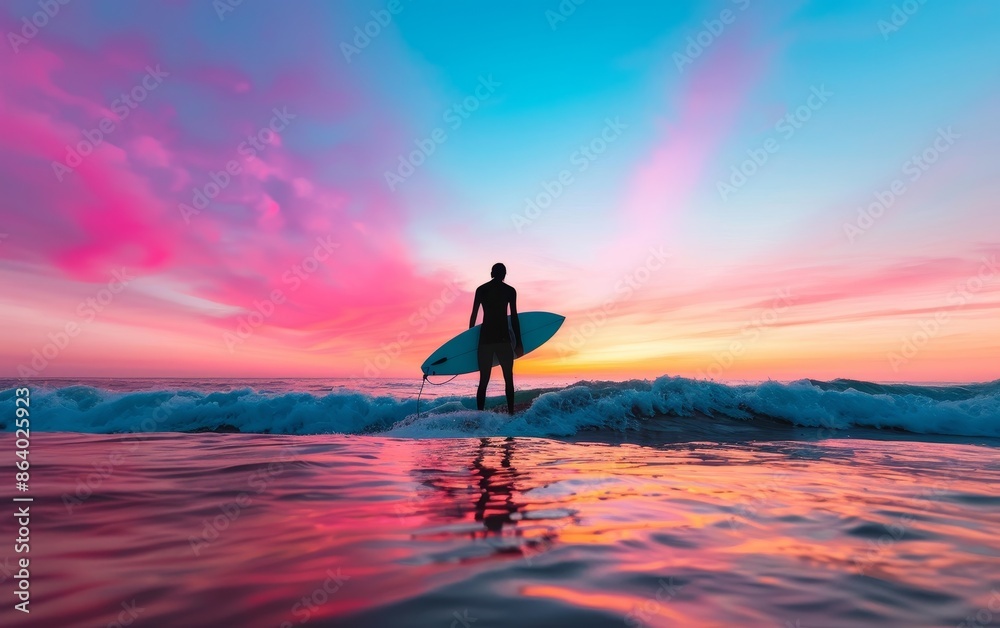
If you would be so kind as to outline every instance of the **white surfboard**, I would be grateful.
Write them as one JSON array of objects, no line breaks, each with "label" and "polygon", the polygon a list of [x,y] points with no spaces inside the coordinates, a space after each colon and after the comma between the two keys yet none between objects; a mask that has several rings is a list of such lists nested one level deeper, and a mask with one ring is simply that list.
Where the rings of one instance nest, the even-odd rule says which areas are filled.
[{"label": "white surfboard", "polygon": [[[424,375],[454,375],[478,372],[478,345],[481,325],[477,325],[452,338],[429,356],[421,366]],[[526,354],[538,348],[553,336],[565,320],[564,316],[546,312],[526,312],[518,314],[524,353]],[[493,367],[499,362],[494,358]]]}]

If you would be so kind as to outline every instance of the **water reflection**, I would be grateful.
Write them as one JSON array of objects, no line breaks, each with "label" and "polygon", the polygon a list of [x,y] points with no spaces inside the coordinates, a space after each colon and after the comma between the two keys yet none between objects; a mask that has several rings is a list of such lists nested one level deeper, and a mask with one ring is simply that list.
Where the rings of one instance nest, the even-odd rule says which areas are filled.
[{"label": "water reflection", "polygon": [[[997,526],[999,467],[995,448],[933,443],[845,440],[814,443],[712,444],[650,447],[500,438],[423,441],[373,438],[224,435],[155,435],[96,490],[94,496],[67,516],[60,496],[99,461],[132,444],[123,437],[45,434],[37,439],[39,477],[32,528],[32,565],[39,565],[31,591],[44,601],[37,625],[107,625],[133,597],[150,625],[290,625],[342,626],[450,625],[458,615],[476,626],[698,625],[907,626],[956,625],[991,603],[1000,561]],[[292,459],[257,492],[249,482],[289,451]],[[190,538],[201,534],[211,524],[211,542],[192,553]],[[0,611],[0,625],[15,625],[9,609]],[[343,588],[326,587],[333,573],[344,580]],[[317,602],[303,614],[303,595]],[[231,506],[242,493],[244,508]]]},{"label": "water reflection", "polygon": [[511,516],[520,510],[515,498],[517,490],[515,483],[519,476],[518,471],[511,465],[516,441],[508,436],[500,446],[500,460],[498,466],[493,466],[488,458],[493,452],[494,448],[488,437],[480,439],[477,455],[471,466],[479,476],[478,484],[480,492],[474,508],[475,520],[482,522],[488,533],[502,534],[504,524],[516,525]]}]

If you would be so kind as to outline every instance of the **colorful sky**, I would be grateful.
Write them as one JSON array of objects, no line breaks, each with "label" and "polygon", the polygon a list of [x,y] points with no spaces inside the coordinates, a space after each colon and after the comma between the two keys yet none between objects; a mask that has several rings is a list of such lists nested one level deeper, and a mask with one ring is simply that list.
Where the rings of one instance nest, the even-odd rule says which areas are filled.
[{"label": "colorful sky", "polygon": [[9,376],[416,376],[426,354],[468,325],[472,292],[502,260],[523,310],[555,311],[568,319],[552,342],[519,362],[518,373],[595,377],[679,375],[729,380],[852,378],[886,381],[996,380],[1000,353],[1000,232],[998,150],[1000,146],[1000,5],[994,2],[787,1],[621,2],[257,2],[199,1],[50,3],[7,1],[0,10],[0,187],[0,369]]}]

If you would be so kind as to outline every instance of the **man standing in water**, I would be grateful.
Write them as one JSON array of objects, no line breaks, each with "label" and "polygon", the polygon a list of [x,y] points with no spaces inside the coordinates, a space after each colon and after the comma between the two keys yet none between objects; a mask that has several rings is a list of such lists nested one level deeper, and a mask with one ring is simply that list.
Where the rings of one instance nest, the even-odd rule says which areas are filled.
[{"label": "man standing in water", "polygon": [[[524,354],[516,305],[516,290],[503,282],[506,274],[506,267],[500,262],[492,267],[491,274],[492,280],[478,287],[476,291],[470,323],[470,328],[475,327],[479,306],[483,307],[483,319],[478,348],[478,363],[480,374],[480,380],[477,392],[477,408],[484,411],[486,393],[494,358],[496,357],[503,372],[508,410],[511,415],[514,411],[513,360]],[[508,327],[508,304],[510,311],[510,327]]]}]

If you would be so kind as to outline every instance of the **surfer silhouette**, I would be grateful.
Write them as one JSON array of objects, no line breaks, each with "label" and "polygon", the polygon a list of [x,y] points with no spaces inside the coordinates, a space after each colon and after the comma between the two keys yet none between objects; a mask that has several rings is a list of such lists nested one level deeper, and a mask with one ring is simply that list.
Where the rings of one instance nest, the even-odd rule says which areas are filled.
[{"label": "surfer silhouette", "polygon": [[[506,267],[501,263],[496,263],[491,270],[491,280],[476,289],[470,325],[470,329],[475,326],[479,308],[483,307],[483,318],[478,347],[478,362],[480,378],[477,394],[477,408],[484,411],[487,386],[489,381],[494,357],[496,357],[503,372],[508,410],[510,414],[514,413],[513,363],[515,356],[519,357],[524,354],[516,305],[516,290],[503,281],[506,275]],[[510,325],[508,326],[508,306],[510,311]]]}]

